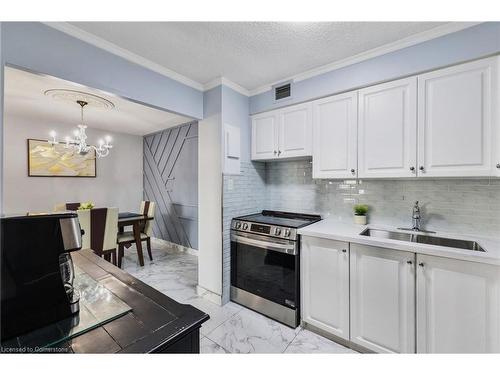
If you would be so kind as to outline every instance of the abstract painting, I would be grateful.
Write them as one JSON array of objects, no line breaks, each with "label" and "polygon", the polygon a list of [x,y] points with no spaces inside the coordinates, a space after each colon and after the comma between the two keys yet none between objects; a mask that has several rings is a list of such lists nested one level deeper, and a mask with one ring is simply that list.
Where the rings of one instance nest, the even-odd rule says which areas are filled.
[{"label": "abstract painting", "polygon": [[91,150],[87,155],[80,155],[72,149],[67,149],[64,144],[58,144],[52,145],[48,142],[44,140],[28,139],[28,175],[31,177],[96,177],[96,158],[95,151]]}]

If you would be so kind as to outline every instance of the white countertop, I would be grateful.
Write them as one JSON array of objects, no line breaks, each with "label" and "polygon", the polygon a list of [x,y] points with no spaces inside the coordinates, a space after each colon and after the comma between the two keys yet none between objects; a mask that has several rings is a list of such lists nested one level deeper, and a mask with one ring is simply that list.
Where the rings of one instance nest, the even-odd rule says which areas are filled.
[{"label": "white countertop", "polygon": [[359,235],[365,228],[389,230],[400,232],[405,232],[398,230],[394,227],[373,224],[365,225],[357,225],[353,223],[342,222],[332,218],[327,218],[298,230],[300,235],[355,243],[417,253],[491,264],[500,265],[500,239],[490,238],[445,232],[438,232],[427,235],[476,241],[486,251],[484,252],[424,244],[381,238],[365,236]]}]

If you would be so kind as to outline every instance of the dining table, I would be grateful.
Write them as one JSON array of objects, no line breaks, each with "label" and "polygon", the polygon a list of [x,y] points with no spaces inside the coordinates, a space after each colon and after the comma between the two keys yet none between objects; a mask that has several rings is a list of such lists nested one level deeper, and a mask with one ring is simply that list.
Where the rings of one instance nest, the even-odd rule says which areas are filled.
[{"label": "dining table", "polygon": [[146,216],[148,215],[138,213],[130,212],[120,212],[118,216],[118,229],[119,233],[123,233],[126,226],[132,226],[139,262],[140,266],[144,266],[144,258],[142,249],[141,236],[141,232],[144,226],[146,221],[154,219],[151,217]]}]

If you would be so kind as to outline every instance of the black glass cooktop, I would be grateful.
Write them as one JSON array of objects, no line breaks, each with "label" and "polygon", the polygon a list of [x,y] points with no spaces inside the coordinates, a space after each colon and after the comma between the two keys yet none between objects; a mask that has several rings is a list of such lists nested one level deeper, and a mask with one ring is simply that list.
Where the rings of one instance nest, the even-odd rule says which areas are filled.
[{"label": "black glass cooktop", "polygon": [[321,220],[321,215],[314,215],[295,213],[276,211],[263,211],[259,213],[238,217],[234,219],[238,220],[247,221],[252,222],[271,225],[287,227],[292,228],[300,228],[315,222]]}]

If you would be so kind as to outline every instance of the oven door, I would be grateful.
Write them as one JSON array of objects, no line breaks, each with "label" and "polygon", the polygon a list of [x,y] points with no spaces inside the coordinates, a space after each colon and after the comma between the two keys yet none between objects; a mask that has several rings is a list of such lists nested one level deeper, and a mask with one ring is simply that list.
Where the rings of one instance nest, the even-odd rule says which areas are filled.
[{"label": "oven door", "polygon": [[235,287],[292,309],[298,309],[298,291],[299,259],[298,244],[294,241],[276,239],[269,237],[232,231],[231,236],[231,285]]}]

